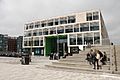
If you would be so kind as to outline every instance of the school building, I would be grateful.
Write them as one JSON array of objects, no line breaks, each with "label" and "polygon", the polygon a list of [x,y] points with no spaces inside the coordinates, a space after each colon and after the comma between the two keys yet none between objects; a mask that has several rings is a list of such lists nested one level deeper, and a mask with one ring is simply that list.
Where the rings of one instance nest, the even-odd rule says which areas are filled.
[{"label": "school building", "polygon": [[34,52],[34,55],[38,55],[47,56],[51,53],[60,53],[60,55],[63,55],[65,52],[74,53],[78,52],[78,50],[84,50],[85,46],[89,45],[94,46],[109,45],[110,43],[110,42],[107,31],[105,25],[102,15],[101,11],[99,10],[91,10],[89,11],[88,11],[77,13],[68,14],[68,15],[59,16],[47,19],[41,20],[32,21],[25,24],[24,29],[23,45],[23,49],[24,47],[25,51]]}]

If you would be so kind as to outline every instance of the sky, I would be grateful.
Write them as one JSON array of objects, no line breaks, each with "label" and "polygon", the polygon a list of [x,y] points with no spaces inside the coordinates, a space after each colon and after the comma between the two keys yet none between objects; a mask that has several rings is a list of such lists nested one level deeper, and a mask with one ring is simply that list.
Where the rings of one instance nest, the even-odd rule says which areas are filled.
[{"label": "sky", "polygon": [[37,20],[50,18],[52,17],[65,15],[70,14],[76,12],[82,12],[84,11],[96,9],[100,9],[103,15],[103,16],[107,30],[109,35],[110,41],[114,43],[115,44],[120,44],[120,25],[119,27],[120,21],[120,0],[0,0],[0,34],[7,34],[11,36],[18,36],[23,35],[24,25],[26,22],[30,22],[34,20]]}]

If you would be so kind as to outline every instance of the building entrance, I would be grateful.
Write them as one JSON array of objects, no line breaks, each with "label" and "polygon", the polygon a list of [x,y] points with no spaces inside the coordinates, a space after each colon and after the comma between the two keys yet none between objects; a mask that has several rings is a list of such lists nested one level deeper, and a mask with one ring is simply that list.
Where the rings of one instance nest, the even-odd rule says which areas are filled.
[{"label": "building entrance", "polygon": [[66,53],[68,48],[67,47],[67,36],[65,35],[60,35],[58,36],[50,36],[45,38],[45,55],[48,56],[52,53],[59,53],[60,56],[63,56],[65,51]]}]

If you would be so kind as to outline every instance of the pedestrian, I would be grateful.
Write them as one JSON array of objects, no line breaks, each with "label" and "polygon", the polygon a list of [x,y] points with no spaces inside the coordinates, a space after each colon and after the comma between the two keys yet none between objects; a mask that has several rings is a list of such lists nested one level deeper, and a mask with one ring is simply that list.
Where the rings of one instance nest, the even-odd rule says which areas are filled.
[{"label": "pedestrian", "polygon": [[86,60],[90,63],[88,64],[92,65],[92,56],[93,50],[91,48],[90,53],[89,51],[86,55]]},{"label": "pedestrian", "polygon": [[100,60],[102,63],[102,65],[106,65],[107,60],[107,56],[106,52],[103,52],[103,56],[101,60]]},{"label": "pedestrian", "polygon": [[92,54],[91,53],[91,58],[93,66],[93,69],[96,69],[96,48]]}]

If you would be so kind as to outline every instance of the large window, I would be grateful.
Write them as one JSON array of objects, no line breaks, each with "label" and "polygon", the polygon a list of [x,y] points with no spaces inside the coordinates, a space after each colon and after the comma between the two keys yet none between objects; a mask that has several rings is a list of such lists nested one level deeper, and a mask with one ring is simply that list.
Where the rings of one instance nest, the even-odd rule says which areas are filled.
[{"label": "large window", "polygon": [[80,26],[80,30],[81,32],[88,31],[89,31],[89,23],[81,23]]},{"label": "large window", "polygon": [[84,36],[84,43],[85,45],[89,44],[93,44],[93,33],[85,33]]},{"label": "large window", "polygon": [[99,13],[97,12],[93,12],[93,20],[98,20],[99,18]]},{"label": "large window", "polygon": [[33,36],[38,36],[38,31],[36,30],[33,31]]},{"label": "large window", "polygon": [[74,32],[79,32],[79,24],[75,24],[74,27]]},{"label": "large window", "polygon": [[65,33],[68,33],[73,32],[73,25],[67,25],[69,26],[65,26]]},{"label": "large window", "polygon": [[59,34],[64,33],[64,27],[62,26],[58,27],[57,28],[57,33]]},{"label": "large window", "polygon": [[92,19],[92,13],[88,13],[86,14],[87,18],[86,16],[87,20],[87,21],[91,21]]},{"label": "large window", "polygon": [[70,37],[70,45],[76,45],[76,35],[75,34],[71,34]]},{"label": "large window", "polygon": [[33,38],[30,38],[26,41],[28,41],[28,46],[33,46]]},{"label": "large window", "polygon": [[60,24],[67,24],[67,17],[63,17],[61,18],[60,19]]},{"label": "large window", "polygon": [[75,23],[76,19],[75,16],[68,16],[68,23]]},{"label": "large window", "polygon": [[59,19],[55,19],[55,25],[58,25],[59,23]]},{"label": "large window", "polygon": [[43,37],[41,37],[40,40],[40,46],[43,46]]},{"label": "large window", "polygon": [[28,46],[27,41],[26,37],[25,39],[24,37],[24,46]]},{"label": "large window", "polygon": [[42,28],[43,27],[47,26],[46,21],[42,21],[41,24]]},{"label": "large window", "polygon": [[48,26],[53,26],[53,20],[54,19],[48,21]]},{"label": "large window", "polygon": [[87,21],[98,20],[99,18],[99,12],[97,11],[95,12],[91,12],[86,14],[86,19]]},{"label": "large window", "polygon": [[34,25],[34,23],[32,23],[29,25],[29,29],[33,29]]},{"label": "large window", "polygon": [[28,32],[24,32],[24,36],[26,37],[30,37],[32,35],[31,31],[26,31]]},{"label": "large window", "polygon": [[44,29],[43,30],[43,35],[48,35],[48,29],[46,28]]},{"label": "large window", "polygon": [[39,28],[40,26],[40,22],[36,22],[35,24],[35,28]]},{"label": "large window", "polygon": [[42,29],[39,30],[39,35],[42,35]]},{"label": "large window", "polygon": [[94,22],[90,23],[90,31],[100,30],[99,29],[99,22]]},{"label": "large window", "polygon": [[34,46],[39,46],[39,37],[35,38],[34,39]]},{"label": "large window", "polygon": [[82,41],[83,43],[82,38],[82,34],[77,34],[77,45],[82,45],[83,44]]},{"label": "large window", "polygon": [[25,27],[26,30],[28,30],[29,26],[29,24],[26,24]]},{"label": "large window", "polygon": [[56,34],[56,28],[54,27],[55,28],[50,28],[50,34]]},{"label": "large window", "polygon": [[98,32],[96,33],[94,33],[94,44],[100,44],[100,33]]}]

